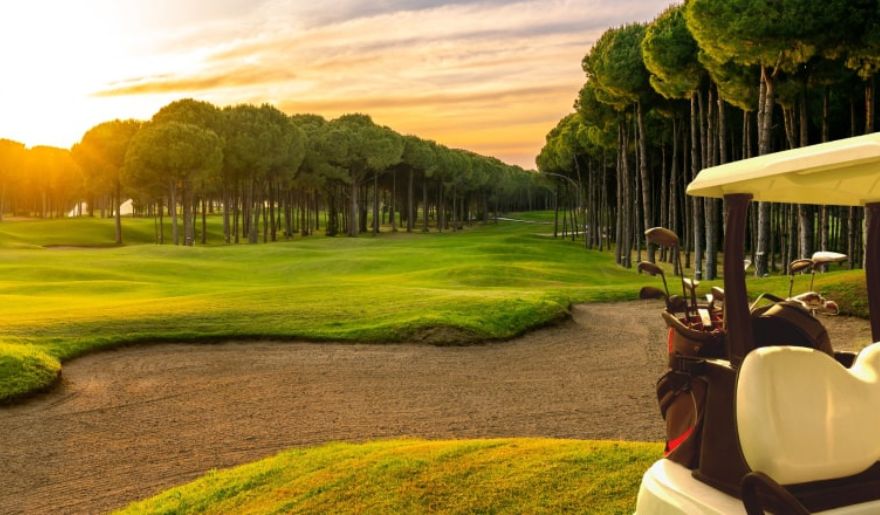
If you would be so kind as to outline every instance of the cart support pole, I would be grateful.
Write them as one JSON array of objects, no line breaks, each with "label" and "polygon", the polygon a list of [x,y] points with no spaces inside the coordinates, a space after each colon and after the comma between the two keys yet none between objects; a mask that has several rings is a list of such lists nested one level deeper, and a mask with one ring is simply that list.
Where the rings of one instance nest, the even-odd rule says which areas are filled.
[{"label": "cart support pole", "polygon": [[748,208],[752,198],[751,194],[732,194],[724,196],[726,227],[724,254],[724,286],[725,290],[724,321],[727,333],[727,344],[728,356],[732,367],[738,368],[749,351],[754,348],[754,338],[751,319],[749,314],[744,265],[744,255]]},{"label": "cart support pole", "polygon": [[865,209],[870,212],[867,234],[865,268],[873,342],[880,342],[880,203],[874,203],[866,204]]}]

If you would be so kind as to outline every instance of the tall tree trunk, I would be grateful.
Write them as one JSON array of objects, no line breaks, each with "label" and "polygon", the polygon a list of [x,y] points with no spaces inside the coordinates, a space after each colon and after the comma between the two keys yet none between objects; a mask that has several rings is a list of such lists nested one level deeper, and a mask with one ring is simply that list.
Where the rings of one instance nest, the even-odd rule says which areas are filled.
[{"label": "tall tree trunk", "polygon": [[230,207],[229,205],[230,201],[230,194],[227,186],[224,184],[222,193],[223,203],[223,221],[224,243],[228,245],[231,241]]},{"label": "tall tree trunk", "polygon": [[[769,73],[766,67],[761,66],[761,82],[763,93],[763,102],[761,106],[762,111],[759,115],[760,124],[759,131],[759,155],[765,155],[771,153],[772,137],[773,111],[775,104],[775,77]],[[770,203],[760,202],[758,212],[758,236],[755,268],[757,276],[765,276],[768,272],[767,253],[769,249],[770,225]]]},{"label": "tall tree trunk", "polygon": [[172,217],[172,238],[175,245],[179,245],[179,234],[177,216],[177,188],[175,183],[172,179],[170,182],[169,192],[170,196],[169,203],[169,212]]},{"label": "tall tree trunk", "polygon": [[560,184],[558,179],[556,179],[556,187],[554,201],[554,230],[553,235],[554,239],[558,237],[559,217],[559,210],[560,188]]},{"label": "tall tree trunk", "polygon": [[396,177],[396,170],[392,170],[392,191],[390,205],[390,220],[391,228],[392,232],[397,232],[396,202],[397,200]]},{"label": "tall tree trunk", "polygon": [[206,216],[207,206],[207,202],[203,197],[202,202],[202,209],[201,213],[202,215],[201,219],[202,223],[201,238],[201,244],[206,246],[207,238],[207,225]]},{"label": "tall tree trunk", "polygon": [[[821,139],[823,143],[828,142],[830,138],[829,131],[830,104],[829,91],[827,86],[823,88],[823,101],[822,116]],[[828,250],[829,242],[829,210],[828,206],[822,205],[820,213],[820,250]],[[823,266],[821,271],[825,271],[825,266]]]},{"label": "tall tree trunk", "polygon": [[[799,257],[804,258],[808,258],[813,254],[814,240],[814,232],[813,211],[812,206],[804,204],[799,204],[797,208],[798,210],[798,235]],[[809,146],[808,119],[806,101],[807,103],[806,90],[806,85],[804,85],[804,89],[798,103],[799,117],[799,147]]]},{"label": "tall tree trunk", "polygon": [[[717,271],[717,250],[716,245],[717,237],[716,232],[718,216],[715,199],[703,198],[705,214],[704,218],[705,222],[706,252],[704,271],[704,278],[710,280],[714,279]],[[700,118],[706,123],[705,136],[704,157],[703,161],[705,167],[715,166],[716,128],[716,106],[713,86],[709,85],[707,95],[706,114]]]},{"label": "tall tree trunk", "polygon": [[635,200],[632,190],[632,177],[629,170],[628,147],[629,149],[629,132],[624,126],[623,130],[622,162],[622,195],[624,199],[623,204],[623,242],[622,263],[625,268],[632,268],[632,248],[634,232],[633,227],[634,220],[633,213],[634,201]]},{"label": "tall tree trunk", "polygon": [[162,199],[160,198],[158,202],[159,226],[159,237],[158,244],[164,244],[164,220],[163,216],[164,208]]},{"label": "tall tree trunk", "polygon": [[429,220],[428,197],[428,192],[427,177],[423,175],[423,225],[422,232],[429,232]]},{"label": "tall tree trunk", "polygon": [[618,146],[615,167],[616,189],[615,228],[615,255],[616,263],[622,265],[623,263],[623,201],[623,170],[622,161],[624,153],[623,138],[623,126],[622,122],[618,124]]},{"label": "tall tree trunk", "polygon": [[[121,218],[121,185],[118,179],[115,182],[115,203],[116,207],[115,212],[115,242],[118,246],[123,244]],[[0,212],[2,212],[2,204],[0,204]]]},{"label": "tall tree trunk", "polygon": [[379,194],[378,173],[374,173],[373,190],[373,222],[372,226],[374,235],[378,234],[380,230],[379,215]]},{"label": "tall tree trunk", "polygon": [[191,186],[184,181],[182,196],[183,197],[182,208],[184,219],[184,246],[193,246],[194,240],[194,228],[192,210],[192,197]]},{"label": "tall tree trunk", "polygon": [[438,221],[438,231],[441,232],[445,229],[446,219],[446,209],[445,198],[444,185],[442,181],[440,181],[439,184]]},{"label": "tall tree trunk", "polygon": [[357,236],[359,232],[359,225],[358,221],[359,211],[358,199],[359,191],[359,185],[357,180],[352,176],[351,188],[350,195],[351,195],[350,202],[350,210],[347,223],[348,225],[348,234],[351,238]]},{"label": "tall tree trunk", "polygon": [[410,167],[408,180],[407,207],[407,232],[412,232],[414,225],[414,170]]},{"label": "tall tree trunk", "polygon": [[[642,212],[644,229],[648,229],[654,226],[653,217],[651,180],[648,168],[647,149],[643,108],[641,102],[637,102],[636,105],[638,130],[639,164],[639,171],[641,179]],[[656,247],[652,244],[647,244],[647,256],[649,262],[654,263],[656,259]],[[639,241],[642,239],[640,234]]]},{"label": "tall tree trunk", "polygon": [[[679,234],[678,213],[679,196],[678,177],[679,141],[679,132],[678,117],[674,115],[672,122],[673,126],[672,135],[672,159],[670,169],[669,181],[668,206],[669,211],[668,222],[669,228]],[[681,273],[678,267],[678,261],[671,251],[668,258],[673,263],[674,269],[674,273],[677,275]]]},{"label": "tall tree trunk", "polygon": [[[693,218],[693,228],[694,254],[693,269],[695,277],[700,277],[703,263],[704,222],[703,203],[702,199],[697,198],[693,198],[693,206],[692,210]],[[697,111],[697,105],[699,92],[695,92],[691,99],[691,180],[695,179],[701,168],[701,162],[698,148],[700,133],[699,123],[701,117]]]}]

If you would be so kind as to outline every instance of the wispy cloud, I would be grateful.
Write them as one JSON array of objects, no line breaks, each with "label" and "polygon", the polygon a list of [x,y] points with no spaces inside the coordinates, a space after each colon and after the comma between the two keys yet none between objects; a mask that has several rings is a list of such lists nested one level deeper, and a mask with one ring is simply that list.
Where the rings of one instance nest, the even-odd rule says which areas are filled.
[{"label": "wispy cloud", "polygon": [[513,3],[499,1],[388,0],[384,1],[342,0],[329,9],[323,4],[291,0],[264,0],[245,13],[246,3],[240,0],[223,0],[224,12],[239,12],[234,18],[215,16],[203,27],[191,25],[169,35],[162,46],[168,54],[188,53],[197,57],[185,67],[103,86],[95,95],[107,97],[180,94],[200,97],[224,104],[251,100],[272,102],[289,112],[314,111],[329,117],[350,111],[370,112],[378,122],[452,145],[495,154],[501,158],[530,167],[546,133],[560,117],[567,113],[583,80],[579,60],[606,27],[651,18],[667,4],[667,0],[532,0]]}]

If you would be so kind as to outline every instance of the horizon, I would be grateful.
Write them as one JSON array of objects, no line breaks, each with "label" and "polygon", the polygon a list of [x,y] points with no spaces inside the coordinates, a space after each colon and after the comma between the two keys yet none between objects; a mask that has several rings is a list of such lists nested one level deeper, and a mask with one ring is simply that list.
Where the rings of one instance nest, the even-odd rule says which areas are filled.
[{"label": "horizon", "polygon": [[189,97],[222,105],[271,103],[287,113],[315,113],[331,119],[348,112],[366,112],[379,124],[532,169],[547,132],[572,109],[572,99],[586,79],[578,63],[607,26],[652,19],[669,2],[652,0],[523,1],[510,4],[497,0],[479,1],[396,0],[377,5],[361,0],[346,0],[330,12],[289,0],[152,2],[132,0],[124,6],[108,0],[91,0],[78,6],[45,0],[10,6],[0,25],[0,44],[19,51],[10,55],[7,69],[18,71],[0,85],[0,136],[31,145],[71,146],[92,126],[111,119],[147,119],[169,101]]}]

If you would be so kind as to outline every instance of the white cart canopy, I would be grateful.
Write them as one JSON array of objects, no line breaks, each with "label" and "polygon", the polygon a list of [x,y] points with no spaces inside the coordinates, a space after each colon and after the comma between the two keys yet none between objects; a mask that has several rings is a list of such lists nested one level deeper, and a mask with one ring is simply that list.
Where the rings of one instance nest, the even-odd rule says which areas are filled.
[{"label": "white cart canopy", "polygon": [[829,205],[859,206],[874,202],[880,202],[880,132],[771,154],[702,170],[687,188],[688,195],[719,198],[731,194],[744,193],[751,194],[755,201]]}]

